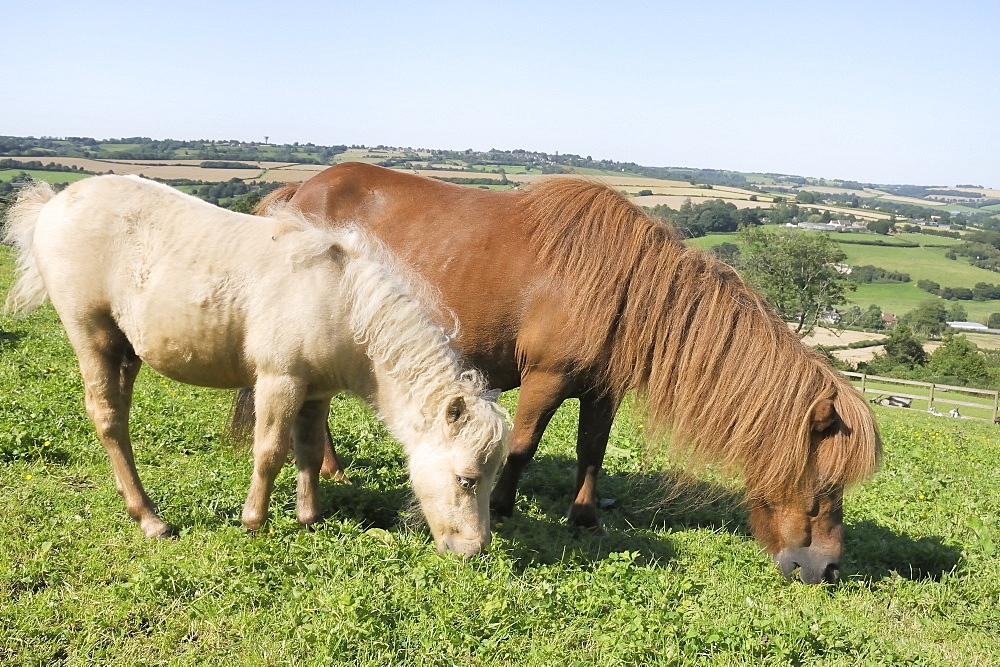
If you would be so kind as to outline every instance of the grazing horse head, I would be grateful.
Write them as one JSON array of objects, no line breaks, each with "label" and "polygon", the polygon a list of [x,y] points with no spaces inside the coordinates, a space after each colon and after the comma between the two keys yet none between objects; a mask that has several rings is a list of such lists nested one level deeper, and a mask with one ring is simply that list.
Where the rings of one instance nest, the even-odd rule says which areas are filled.
[{"label": "grazing horse head", "polygon": [[[791,579],[796,569],[803,583],[837,583],[840,578],[840,560],[842,556],[843,514],[842,504],[844,484],[824,480],[819,469],[813,466],[798,484],[764,493],[748,494],[751,529],[786,578]],[[821,462],[823,455],[836,447],[835,438],[846,434],[847,427],[837,415],[833,400],[825,399],[816,403],[810,414],[808,433],[810,454]]]},{"label": "grazing horse head", "polygon": [[[571,269],[576,280],[564,303],[573,324],[567,335],[583,336],[575,345],[596,360],[610,347],[605,382],[617,396],[636,389],[644,393],[649,429],[656,447],[661,444],[690,463],[712,464],[742,474],[753,532],[787,578],[798,568],[802,582],[838,581],[842,546],[842,500],[845,487],[870,477],[880,458],[880,441],[874,417],[859,391],[818,355],[804,347],[768,303],[731,268],[702,251],[680,244],[674,231],[630,210],[615,192],[584,183],[563,181],[539,189],[538,200],[532,204],[535,218],[549,222],[536,228],[536,244],[556,277]],[[614,261],[594,262],[593,247],[618,247]],[[600,215],[554,215],[549,209],[604,210]],[[567,202],[607,201],[597,207]]]},{"label": "grazing horse head", "polygon": [[491,539],[489,520],[489,493],[499,467],[506,453],[508,427],[504,412],[495,401],[471,392],[464,395],[457,395],[443,402],[440,412],[418,446],[421,455],[409,457],[409,470],[412,485],[439,552],[451,551],[463,555],[474,555],[489,546]]},{"label": "grazing horse head", "polygon": [[464,370],[459,356],[450,344],[451,336],[434,323],[429,313],[434,309],[433,290],[398,262],[374,239],[359,233],[358,242],[364,246],[364,255],[379,261],[353,261],[346,269],[351,324],[356,342],[364,346],[372,361],[376,387],[369,398],[406,451],[411,482],[438,549],[473,556],[491,543],[488,497],[507,446],[509,431],[507,412],[496,402],[494,393],[485,391],[485,380],[477,370]]}]

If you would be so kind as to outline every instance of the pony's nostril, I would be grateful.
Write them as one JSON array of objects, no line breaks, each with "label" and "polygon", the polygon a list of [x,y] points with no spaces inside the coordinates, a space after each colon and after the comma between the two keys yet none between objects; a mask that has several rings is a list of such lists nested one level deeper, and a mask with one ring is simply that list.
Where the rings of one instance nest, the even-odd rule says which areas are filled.
[{"label": "pony's nostril", "polygon": [[830,563],[826,568],[824,572],[824,579],[826,582],[834,584],[839,583],[840,577],[840,569],[838,563]]}]

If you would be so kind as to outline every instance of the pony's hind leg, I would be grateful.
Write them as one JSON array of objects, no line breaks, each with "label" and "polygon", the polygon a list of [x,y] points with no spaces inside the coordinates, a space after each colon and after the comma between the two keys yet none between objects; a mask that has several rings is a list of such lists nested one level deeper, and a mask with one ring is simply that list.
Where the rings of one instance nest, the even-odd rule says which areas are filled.
[{"label": "pony's hind leg", "polygon": [[323,427],[325,433],[324,442],[322,443],[323,451],[323,458],[320,472],[323,478],[346,484],[352,484],[351,480],[347,476],[342,463],[333,443],[332,437],[326,415],[324,416]]},{"label": "pony's hind leg", "polygon": [[577,471],[573,503],[568,514],[568,519],[571,524],[587,528],[595,534],[601,536],[607,535],[598,517],[597,479],[602,466],[612,425],[620,400],[616,397],[605,392],[600,394],[585,395],[580,398],[580,409],[577,444]]},{"label": "pony's hind leg", "polygon": [[[268,519],[270,497],[276,476],[286,461],[291,442],[293,427],[303,406],[304,394],[302,383],[294,378],[286,376],[266,376],[258,379],[255,388],[255,419],[253,453],[254,467],[249,490],[242,514],[242,522],[250,530],[258,530]],[[315,466],[318,472],[318,461]],[[312,466],[312,458],[308,465]]]},{"label": "pony's hind leg", "polygon": [[134,381],[141,367],[141,361],[121,330],[108,318],[99,326],[92,325],[76,327],[71,322],[66,328],[77,354],[85,389],[85,403],[87,412],[108,455],[115,478],[117,491],[124,499],[127,512],[138,524],[146,537],[170,537],[172,528],[159,517],[155,506],[146,493],[137,473],[128,427],[128,418],[132,400]]},{"label": "pony's hind leg", "polygon": [[298,523],[308,526],[317,522],[322,518],[319,496],[319,473],[324,460],[324,451],[329,440],[329,433],[327,423],[330,399],[305,402],[296,419],[292,440],[297,470],[297,495],[296,510]]}]

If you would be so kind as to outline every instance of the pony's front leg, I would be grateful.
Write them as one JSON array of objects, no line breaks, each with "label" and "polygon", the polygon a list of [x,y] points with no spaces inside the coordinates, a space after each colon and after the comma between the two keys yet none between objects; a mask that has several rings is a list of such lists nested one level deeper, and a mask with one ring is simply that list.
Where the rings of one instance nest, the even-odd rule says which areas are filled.
[{"label": "pony's front leg", "polygon": [[322,400],[306,401],[300,411],[296,420],[292,441],[297,469],[297,497],[296,510],[298,522],[303,525],[310,525],[319,521],[322,515],[319,498],[319,476],[321,465],[324,461],[324,451],[329,440],[327,421],[329,412],[330,399]]},{"label": "pony's front leg", "polygon": [[260,377],[255,386],[255,421],[253,450],[254,468],[248,493],[242,514],[242,522],[249,530],[257,530],[266,522],[269,512],[269,502],[275,479],[287,458],[290,445],[293,426],[302,406],[304,397],[304,386],[297,379],[285,376]]},{"label": "pony's front leg", "polygon": [[513,515],[516,499],[516,493],[521,474],[536,452],[542,435],[552,416],[565,398],[565,376],[561,373],[535,372],[523,378],[515,414],[508,455],[490,497],[490,508],[500,517]]}]

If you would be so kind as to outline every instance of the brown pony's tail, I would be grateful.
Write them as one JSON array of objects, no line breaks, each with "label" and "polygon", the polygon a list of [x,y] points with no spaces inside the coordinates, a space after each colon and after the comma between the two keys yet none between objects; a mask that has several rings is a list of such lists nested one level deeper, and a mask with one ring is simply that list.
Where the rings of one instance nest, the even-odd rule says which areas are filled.
[{"label": "brown pony's tail", "polygon": [[264,196],[254,209],[254,214],[262,216],[267,215],[270,208],[274,206],[287,203],[297,191],[301,184],[288,182]]},{"label": "brown pony's tail", "polygon": [[[230,412],[228,432],[229,439],[235,447],[247,448],[252,440],[255,417],[255,411],[254,406],[255,396],[253,388],[243,388],[236,393]],[[297,191],[301,184],[289,182],[272,191],[262,198],[254,209],[254,215],[265,216],[272,207],[286,204]]]},{"label": "brown pony's tail", "polygon": [[236,393],[230,410],[228,432],[228,437],[233,446],[240,449],[249,450],[253,437],[255,418],[255,393],[253,388],[243,388]]}]

